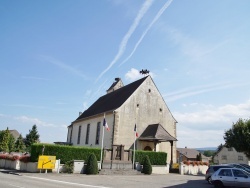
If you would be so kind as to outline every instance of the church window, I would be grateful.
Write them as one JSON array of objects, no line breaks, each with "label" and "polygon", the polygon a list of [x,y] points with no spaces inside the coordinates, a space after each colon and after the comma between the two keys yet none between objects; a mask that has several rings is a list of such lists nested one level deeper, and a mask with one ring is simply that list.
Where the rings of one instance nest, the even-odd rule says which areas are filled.
[{"label": "church window", "polygon": [[89,142],[89,136],[90,128],[90,124],[88,124],[87,127],[86,133],[86,137],[85,144],[88,144]]},{"label": "church window", "polygon": [[97,123],[96,135],[96,139],[95,144],[98,145],[99,145],[100,135],[100,122]]},{"label": "church window", "polygon": [[80,144],[81,132],[81,126],[79,126],[78,133],[77,145],[78,144]]}]

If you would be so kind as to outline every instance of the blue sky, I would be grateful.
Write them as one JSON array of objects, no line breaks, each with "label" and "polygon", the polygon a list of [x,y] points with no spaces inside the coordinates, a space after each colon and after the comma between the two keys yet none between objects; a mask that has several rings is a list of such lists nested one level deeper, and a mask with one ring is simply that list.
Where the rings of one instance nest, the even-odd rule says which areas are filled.
[{"label": "blue sky", "polygon": [[194,0],[190,1],[170,0],[137,0],[104,0],[100,1],[86,0],[35,0],[1,0],[0,6],[0,129],[16,129],[25,137],[34,123],[37,125],[41,141],[51,143],[55,141],[66,141],[67,135],[67,126],[77,118],[79,112],[86,109],[106,91],[113,82],[115,77],[120,77],[125,85],[142,77],[138,71],[142,69],[149,69],[154,81],[173,115],[178,122],[177,131],[178,147],[215,147],[224,142],[223,137],[225,130],[229,129],[239,118],[249,118],[250,110],[250,62],[250,27],[249,16],[250,1],[246,0],[237,1],[229,0]]}]

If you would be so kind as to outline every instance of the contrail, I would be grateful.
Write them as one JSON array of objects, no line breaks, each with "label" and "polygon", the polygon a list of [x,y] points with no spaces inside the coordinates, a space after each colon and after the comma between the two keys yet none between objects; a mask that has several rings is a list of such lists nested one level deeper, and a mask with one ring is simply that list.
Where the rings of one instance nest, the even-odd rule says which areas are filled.
[{"label": "contrail", "polygon": [[127,43],[129,39],[134,32],[136,28],[140,22],[140,21],[143,17],[152,4],[154,0],[146,0],[139,11],[133,23],[130,27],[128,31],[124,37],[123,38],[120,44],[118,52],[115,57],[106,69],[97,77],[96,82],[115,64],[122,55],[124,52],[126,48]]},{"label": "contrail", "polygon": [[169,7],[173,0],[170,0],[166,2],[163,6],[158,12],[156,16],[155,16],[153,20],[143,33],[139,40],[136,44],[133,50],[129,56],[118,66],[120,66],[129,60],[132,56],[143,39],[147,33],[151,28],[153,25],[160,17],[168,7]]}]

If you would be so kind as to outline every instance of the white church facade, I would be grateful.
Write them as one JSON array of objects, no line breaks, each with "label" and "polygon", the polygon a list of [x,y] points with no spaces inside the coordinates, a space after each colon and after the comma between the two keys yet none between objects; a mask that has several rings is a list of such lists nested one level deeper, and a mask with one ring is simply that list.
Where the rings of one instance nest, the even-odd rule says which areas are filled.
[{"label": "white church facade", "polygon": [[[125,150],[133,149],[135,143],[136,150],[145,150],[160,151],[168,153],[167,163],[171,163],[176,162],[176,143],[177,139],[176,130],[176,126],[177,122],[171,113],[164,100],[151,77],[152,76],[147,76],[125,86],[124,86],[120,78],[116,78],[115,81],[107,91],[107,94],[103,95],[96,101],[85,111],[74,120],[68,128],[67,142],[75,146],[102,147],[102,132],[104,128],[103,123],[104,115],[110,131],[104,131],[103,147],[108,149],[113,147],[115,145],[123,145]],[[139,137],[135,137],[134,128],[136,123],[137,132]]]}]

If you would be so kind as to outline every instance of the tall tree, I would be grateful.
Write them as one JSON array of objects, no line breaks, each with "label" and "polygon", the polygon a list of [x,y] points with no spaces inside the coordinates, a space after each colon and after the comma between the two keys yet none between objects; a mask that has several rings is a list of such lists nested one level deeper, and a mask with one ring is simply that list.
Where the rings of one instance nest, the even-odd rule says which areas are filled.
[{"label": "tall tree", "polygon": [[15,151],[15,141],[16,141],[13,135],[11,133],[9,136],[8,144],[9,152],[11,152]]},{"label": "tall tree", "polygon": [[225,144],[226,147],[234,147],[238,152],[242,152],[245,153],[248,158],[250,158],[250,120],[248,119],[246,120],[240,119],[235,123],[233,123],[232,128],[226,131],[225,132],[224,136]]},{"label": "tall tree", "polygon": [[7,128],[1,135],[2,139],[1,137],[0,144],[0,151],[9,152],[9,144],[8,146],[9,141],[10,133],[8,129],[8,126]]},{"label": "tall tree", "polygon": [[18,138],[15,143],[15,150],[18,152],[24,152],[25,151],[25,147],[24,140],[21,134],[20,134]]},{"label": "tall tree", "polygon": [[29,151],[32,144],[39,142],[39,139],[40,135],[38,134],[37,127],[36,125],[33,125],[31,130],[29,130],[29,134],[26,135],[25,141],[25,145],[28,150]]},{"label": "tall tree", "polygon": [[220,144],[217,148],[217,152],[218,152],[223,148],[223,144]]}]

